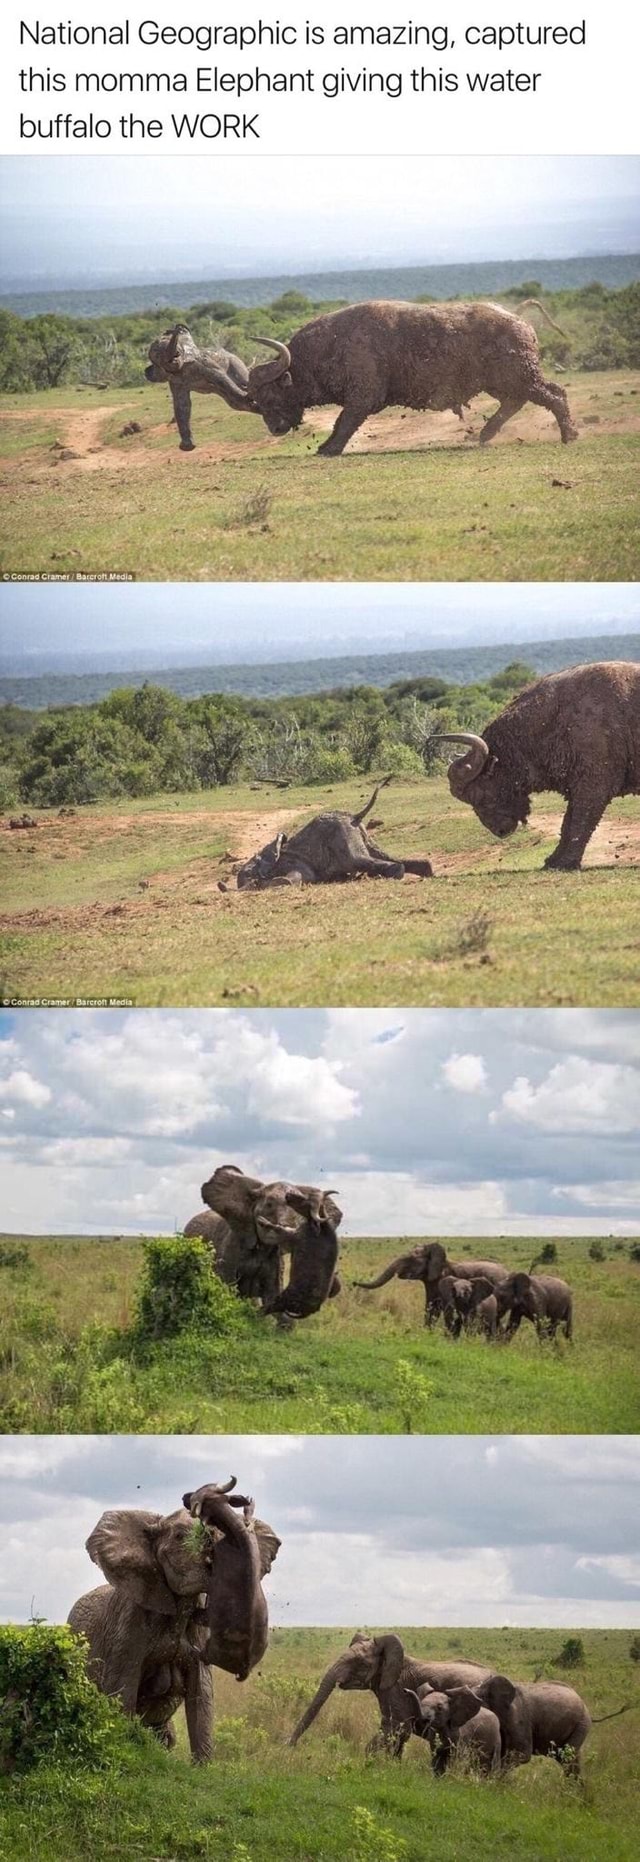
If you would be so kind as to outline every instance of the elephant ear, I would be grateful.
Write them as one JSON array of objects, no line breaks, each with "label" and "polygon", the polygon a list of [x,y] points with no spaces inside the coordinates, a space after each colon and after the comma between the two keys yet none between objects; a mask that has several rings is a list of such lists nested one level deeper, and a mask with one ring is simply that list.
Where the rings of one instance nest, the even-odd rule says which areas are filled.
[{"label": "elephant ear", "polygon": [[224,1165],[216,1168],[212,1176],[201,1188],[202,1200],[208,1207],[223,1217],[230,1227],[244,1231],[253,1220],[256,1201],[264,1194],[264,1185],[260,1180],[249,1177],[238,1166]]},{"label": "elephant ear", "polygon": [[374,1650],[379,1659],[379,1671],[377,1685],[382,1690],[389,1689],[397,1684],[404,1664],[404,1647],[399,1637],[391,1634],[374,1638]]},{"label": "elephant ear", "polygon": [[110,1584],[126,1593],[129,1600],[146,1609],[162,1615],[175,1616],[177,1608],[175,1598],[165,1581],[156,1558],[156,1541],[163,1522],[159,1515],[130,1509],[104,1511],[86,1543],[86,1548],[93,1562],[97,1564]]},{"label": "elephant ear", "polygon": [[448,1690],[449,1710],[449,1722],[452,1729],[457,1729],[466,1723],[469,1719],[474,1717],[483,1704],[478,1693],[464,1686]]},{"label": "elephant ear", "polygon": [[512,1280],[512,1286],[513,1294],[516,1299],[522,1298],[535,1291],[532,1284],[531,1276],[523,1271],[514,1273]]},{"label": "elephant ear", "polygon": [[269,1525],[256,1518],[253,1523],[253,1527],[258,1544],[261,1576],[263,1577],[268,1574],[281,1546],[282,1542],[273,1531]]},{"label": "elephant ear", "polygon": [[489,1707],[496,1715],[501,1722],[507,1718],[517,1694],[517,1687],[504,1675],[493,1675],[474,1690],[477,1694],[481,1703]]},{"label": "elephant ear", "polygon": [[427,1245],[424,1250],[425,1265],[427,1272],[427,1278],[431,1281],[439,1279],[443,1274],[446,1264],[446,1252],[441,1243],[434,1242]]},{"label": "elephant ear", "polygon": [[471,1283],[473,1304],[476,1306],[495,1291],[492,1282],[485,1277],[478,1276]]}]

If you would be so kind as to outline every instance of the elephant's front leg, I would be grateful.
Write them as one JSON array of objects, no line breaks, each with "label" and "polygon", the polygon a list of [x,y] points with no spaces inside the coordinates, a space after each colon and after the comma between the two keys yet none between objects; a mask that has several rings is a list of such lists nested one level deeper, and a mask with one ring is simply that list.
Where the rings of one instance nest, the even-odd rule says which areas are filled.
[{"label": "elephant's front leg", "polygon": [[170,386],[173,403],[175,420],[180,434],[180,450],[188,451],[195,449],[191,428],[191,396],[189,390],[181,384],[171,381]]},{"label": "elephant's front leg", "polygon": [[191,1756],[194,1763],[207,1763],[213,1758],[213,1723],[214,1705],[213,1678],[210,1668],[195,1655],[189,1664],[185,1697],[185,1711]]}]

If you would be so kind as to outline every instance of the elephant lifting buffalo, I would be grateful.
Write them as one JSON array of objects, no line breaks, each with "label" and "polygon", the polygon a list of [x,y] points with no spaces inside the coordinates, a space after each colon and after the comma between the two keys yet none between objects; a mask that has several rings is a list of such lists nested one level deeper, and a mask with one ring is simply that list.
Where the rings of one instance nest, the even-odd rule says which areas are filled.
[{"label": "elephant lifting buffalo", "polygon": [[262,1586],[282,1543],[269,1525],[254,1517],[253,1502],[235,1493],[235,1478],[223,1485],[211,1484],[184,1495],[181,1509],[167,1516],[127,1508],[106,1510],[89,1536],[86,1548],[108,1582],[77,1599],[68,1616],[72,1629],[87,1638],[89,1674],[104,1693],[118,1697],[127,1716],[137,1716],[167,1748],[175,1745],[174,1713],[184,1706],[191,1756],[197,1763],[211,1759],[213,1748],[213,1703],[212,1664],[244,1680],[264,1655],[268,1639],[268,1609]]},{"label": "elephant lifting buffalo", "polygon": [[[200,1191],[207,1208],[188,1222],[183,1233],[202,1236],[212,1248],[214,1272],[228,1284],[235,1287],[240,1297],[258,1300],[264,1313],[274,1315],[282,1326],[311,1315],[340,1292],[337,1233],[343,1215],[330,1190],[282,1182],[267,1183],[249,1176],[236,1166],[228,1165],[218,1167]],[[285,1283],[285,1256],[290,1255],[290,1271]]]}]

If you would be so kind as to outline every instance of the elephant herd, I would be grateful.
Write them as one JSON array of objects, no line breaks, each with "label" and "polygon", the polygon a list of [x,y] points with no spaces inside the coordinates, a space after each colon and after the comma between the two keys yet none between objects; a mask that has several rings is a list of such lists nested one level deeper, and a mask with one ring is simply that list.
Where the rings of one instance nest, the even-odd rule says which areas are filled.
[{"label": "elephant herd", "polygon": [[[338,1270],[338,1229],[343,1217],[333,1191],[281,1181],[266,1183],[229,1164],[218,1167],[200,1191],[206,1208],[184,1225],[185,1237],[202,1237],[210,1247],[214,1272],[243,1298],[257,1300],[263,1313],[273,1315],[281,1329],[313,1314],[342,1291]],[[565,1281],[547,1274],[512,1272],[501,1263],[476,1260],[450,1261],[441,1242],[426,1242],[397,1257],[372,1281],[354,1281],[354,1287],[369,1291],[382,1287],[393,1278],[422,1282],[425,1290],[425,1324],[432,1325],[441,1315],[448,1333],[457,1338],[462,1331],[477,1330],[489,1339],[511,1339],[525,1317],[535,1325],[538,1335],[555,1337],[560,1327],[568,1340],[572,1337],[572,1293]],[[285,1282],[285,1260],[289,1258],[289,1273]]]},{"label": "elephant herd", "polygon": [[355,1281],[355,1286],[368,1291],[379,1289],[394,1278],[421,1282],[425,1291],[425,1324],[430,1327],[441,1316],[448,1331],[457,1338],[463,1329],[477,1329],[490,1339],[511,1339],[525,1318],[534,1324],[539,1337],[555,1337],[560,1328],[569,1341],[573,1335],[573,1306],[571,1289],[562,1278],[546,1274],[530,1272],[512,1271],[499,1262],[479,1260],[450,1261],[441,1242],[428,1242],[398,1256],[372,1281]]},{"label": "elephant herd", "polygon": [[[213,1666],[245,1680],[267,1651],[269,1632],[268,1608],[262,1585],[282,1544],[272,1527],[255,1517],[253,1501],[237,1493],[235,1478],[223,1484],[210,1483],[183,1495],[182,1506],[167,1517],[132,1509],[107,1509],[91,1533],[86,1548],[108,1582],[78,1598],[68,1616],[71,1628],[86,1639],[88,1673],[103,1693],[119,1698],[126,1715],[139,1718],[167,1750],[176,1745],[174,1714],[183,1706],[192,1760],[205,1763],[213,1757]],[[434,1772],[445,1772],[456,1752],[465,1753],[479,1771],[489,1773],[539,1754],[555,1757],[569,1774],[579,1775],[580,1751],[593,1723],[585,1704],[572,1688],[549,1682],[519,1683],[474,1662],[425,1662],[407,1655],[397,1634],[373,1636],[357,1632],[349,1646],[327,1670],[314,1697],[287,1741],[295,1746],[334,1689],[373,1691],[382,1724],[368,1751],[382,1750],[398,1758],[412,1733],[430,1744]]]}]

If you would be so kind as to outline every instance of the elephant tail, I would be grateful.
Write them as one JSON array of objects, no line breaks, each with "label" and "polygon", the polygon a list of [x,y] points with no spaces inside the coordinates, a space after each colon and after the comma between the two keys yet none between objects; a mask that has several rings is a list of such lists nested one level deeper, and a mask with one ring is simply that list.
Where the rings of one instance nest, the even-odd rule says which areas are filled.
[{"label": "elephant tail", "polygon": [[598,1725],[619,1717],[638,1705],[638,1702],[628,1702],[620,1708],[602,1716],[592,1719],[592,1725]]}]

